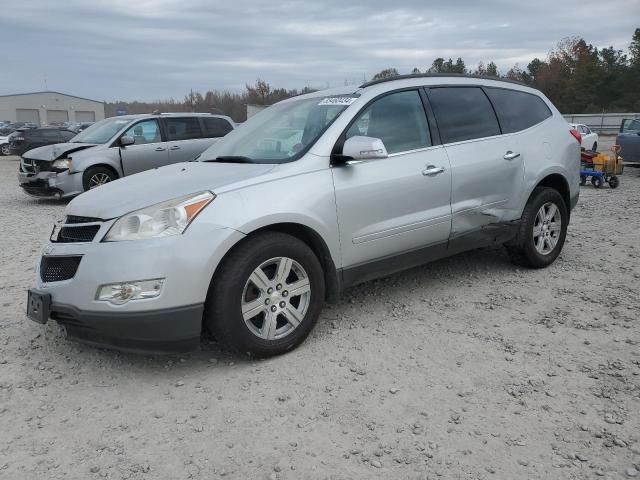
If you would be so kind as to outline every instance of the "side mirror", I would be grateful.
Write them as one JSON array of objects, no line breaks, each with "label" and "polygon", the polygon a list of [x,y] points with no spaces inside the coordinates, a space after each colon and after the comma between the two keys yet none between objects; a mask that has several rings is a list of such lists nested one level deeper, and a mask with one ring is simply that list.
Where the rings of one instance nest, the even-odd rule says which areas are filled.
[{"label": "side mirror", "polygon": [[345,163],[352,160],[357,161],[388,158],[388,153],[382,140],[378,138],[362,136],[355,136],[346,140],[343,146],[341,158],[344,159]]},{"label": "side mirror", "polygon": [[121,147],[127,147],[125,146],[133,145],[135,142],[134,138],[131,137],[127,135],[125,135],[121,137],[119,142]]}]

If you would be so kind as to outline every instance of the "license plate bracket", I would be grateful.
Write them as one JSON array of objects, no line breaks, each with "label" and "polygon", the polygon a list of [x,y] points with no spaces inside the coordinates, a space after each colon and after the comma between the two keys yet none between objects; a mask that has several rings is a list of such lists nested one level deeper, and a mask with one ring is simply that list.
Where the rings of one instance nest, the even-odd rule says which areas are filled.
[{"label": "license plate bracket", "polygon": [[43,324],[47,323],[49,318],[51,303],[51,295],[47,293],[43,293],[34,289],[30,289],[28,293],[27,310],[27,314],[30,319],[36,322]]}]

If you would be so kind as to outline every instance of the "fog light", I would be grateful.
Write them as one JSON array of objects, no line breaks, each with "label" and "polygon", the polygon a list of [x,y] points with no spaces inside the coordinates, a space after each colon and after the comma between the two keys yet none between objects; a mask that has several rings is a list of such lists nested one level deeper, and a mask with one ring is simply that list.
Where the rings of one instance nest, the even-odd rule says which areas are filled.
[{"label": "fog light", "polygon": [[131,300],[147,299],[156,297],[160,295],[165,279],[162,278],[158,279],[144,280],[101,285],[98,289],[96,295],[96,300],[101,301],[107,301],[116,305],[121,305],[126,303]]}]

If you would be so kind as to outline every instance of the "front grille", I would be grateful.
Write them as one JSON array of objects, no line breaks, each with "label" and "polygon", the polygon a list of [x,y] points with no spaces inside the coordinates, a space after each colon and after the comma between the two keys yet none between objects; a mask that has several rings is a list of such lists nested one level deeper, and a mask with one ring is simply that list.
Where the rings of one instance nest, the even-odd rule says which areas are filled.
[{"label": "front grille", "polygon": [[91,226],[68,227],[62,227],[56,240],[52,238],[52,242],[57,243],[89,242],[93,240],[100,228],[100,225],[89,225]]},{"label": "front grille", "polygon": [[68,215],[66,218],[65,223],[67,224],[90,223],[99,222],[103,222],[103,219],[91,217],[80,216]]},{"label": "front grille", "polygon": [[57,224],[54,228],[50,241],[56,243],[92,242],[100,229],[100,225],[87,225],[90,223],[102,223],[102,219],[92,217],[74,216],[67,216],[64,225]]},{"label": "front grille", "polygon": [[41,260],[40,269],[40,275],[43,282],[54,282],[68,280],[74,277],[76,273],[81,260],[82,256],[43,256]]},{"label": "front grille", "polygon": [[51,171],[52,165],[52,161],[42,160],[29,159],[22,157],[20,165],[20,170],[27,173],[35,174],[41,172]]}]

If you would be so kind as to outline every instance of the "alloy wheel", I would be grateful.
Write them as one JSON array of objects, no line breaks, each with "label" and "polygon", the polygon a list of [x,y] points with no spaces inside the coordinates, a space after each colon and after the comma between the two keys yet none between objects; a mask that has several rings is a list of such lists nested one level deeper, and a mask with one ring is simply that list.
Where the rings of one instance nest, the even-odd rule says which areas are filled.
[{"label": "alloy wheel", "polygon": [[559,240],[562,228],[562,222],[560,209],[552,202],[546,202],[537,212],[533,228],[533,239],[536,250],[542,255],[548,255],[554,250]]},{"label": "alloy wheel", "polygon": [[292,333],[304,319],[310,304],[311,296],[311,288],[308,274],[299,263],[289,257],[277,257],[265,261],[253,271],[246,283],[243,292],[241,302],[242,315],[246,325],[253,334],[264,340],[277,340],[285,337]]},{"label": "alloy wheel", "polygon": [[97,173],[93,175],[92,175],[90,179],[89,184],[90,189],[100,186],[107,183],[111,181],[111,179],[109,175],[105,173]]}]

